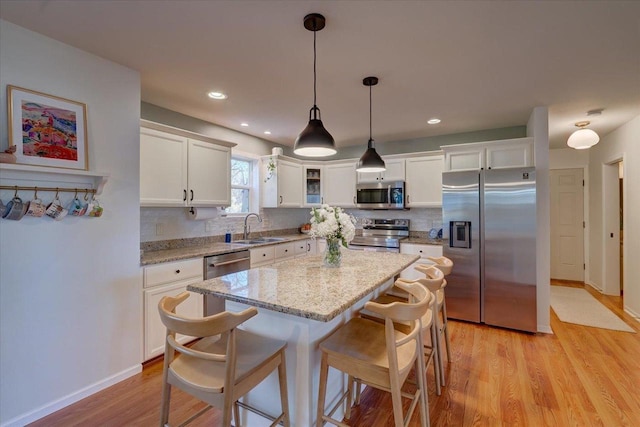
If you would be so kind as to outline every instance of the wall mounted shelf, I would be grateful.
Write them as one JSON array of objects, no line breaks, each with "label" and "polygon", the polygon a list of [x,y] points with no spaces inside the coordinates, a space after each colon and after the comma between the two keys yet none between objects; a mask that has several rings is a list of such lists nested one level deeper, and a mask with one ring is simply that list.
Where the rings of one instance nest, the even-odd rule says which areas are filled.
[{"label": "wall mounted shelf", "polygon": [[87,188],[95,190],[96,195],[101,194],[104,187],[109,178],[109,174],[95,172],[56,168],[45,168],[36,166],[2,163],[0,166],[0,182],[4,189],[13,188],[16,186],[33,188],[37,187],[40,189],[45,187],[58,188],[62,191]]}]

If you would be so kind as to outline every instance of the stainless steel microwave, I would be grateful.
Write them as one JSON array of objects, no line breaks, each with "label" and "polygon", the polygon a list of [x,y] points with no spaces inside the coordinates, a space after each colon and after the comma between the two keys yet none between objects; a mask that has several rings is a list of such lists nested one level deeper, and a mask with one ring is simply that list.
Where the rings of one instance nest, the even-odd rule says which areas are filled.
[{"label": "stainless steel microwave", "polygon": [[360,209],[405,209],[405,181],[397,181],[395,182],[382,182],[357,184],[356,191],[356,207]]}]

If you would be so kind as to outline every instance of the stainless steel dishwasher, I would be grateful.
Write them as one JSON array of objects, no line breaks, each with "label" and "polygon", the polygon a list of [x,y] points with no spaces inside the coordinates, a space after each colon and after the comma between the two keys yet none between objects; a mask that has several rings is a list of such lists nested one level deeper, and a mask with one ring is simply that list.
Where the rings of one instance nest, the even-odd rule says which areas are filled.
[{"label": "stainless steel dishwasher", "polygon": [[[222,276],[227,274],[234,273],[250,269],[250,253],[248,249],[247,250],[204,257],[204,279],[206,280]],[[205,295],[204,304],[204,312],[205,316],[215,314],[225,310],[225,306],[224,299],[211,295]]]}]

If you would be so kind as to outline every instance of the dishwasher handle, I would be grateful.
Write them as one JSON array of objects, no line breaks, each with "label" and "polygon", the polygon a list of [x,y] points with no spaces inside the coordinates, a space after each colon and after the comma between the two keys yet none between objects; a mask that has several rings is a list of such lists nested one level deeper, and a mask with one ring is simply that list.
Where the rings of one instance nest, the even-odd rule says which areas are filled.
[{"label": "dishwasher handle", "polygon": [[209,264],[209,267],[213,267],[214,268],[220,266],[237,263],[240,262],[250,260],[249,256],[245,258],[240,258],[228,261],[219,262],[217,263],[213,263]]}]

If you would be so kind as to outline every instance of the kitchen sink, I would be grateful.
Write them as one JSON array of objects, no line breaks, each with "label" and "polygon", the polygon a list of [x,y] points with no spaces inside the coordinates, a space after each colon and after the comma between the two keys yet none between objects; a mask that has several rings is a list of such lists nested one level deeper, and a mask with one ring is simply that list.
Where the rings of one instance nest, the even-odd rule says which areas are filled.
[{"label": "kitchen sink", "polygon": [[232,243],[243,244],[252,244],[267,243],[280,242],[285,240],[284,238],[270,237],[262,237],[258,238],[252,239],[237,240],[232,242]]}]

